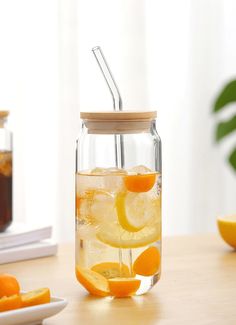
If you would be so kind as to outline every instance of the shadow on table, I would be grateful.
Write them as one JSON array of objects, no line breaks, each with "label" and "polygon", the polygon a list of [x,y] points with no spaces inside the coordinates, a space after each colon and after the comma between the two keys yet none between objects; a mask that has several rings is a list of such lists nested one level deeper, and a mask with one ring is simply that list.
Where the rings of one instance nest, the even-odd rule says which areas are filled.
[{"label": "shadow on table", "polygon": [[83,304],[83,311],[88,313],[88,324],[94,324],[106,324],[108,323],[113,325],[116,324],[141,324],[150,325],[157,324],[159,319],[161,318],[161,305],[158,299],[157,295],[151,293],[141,296],[130,297],[124,298],[98,298],[88,295],[80,298],[80,304]]}]

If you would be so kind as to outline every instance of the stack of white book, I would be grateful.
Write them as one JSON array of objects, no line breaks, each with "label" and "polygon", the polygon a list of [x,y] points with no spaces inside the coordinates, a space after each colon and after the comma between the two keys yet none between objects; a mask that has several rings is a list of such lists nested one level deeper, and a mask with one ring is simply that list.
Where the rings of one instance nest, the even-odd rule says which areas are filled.
[{"label": "stack of white book", "polygon": [[52,226],[35,226],[29,225],[22,223],[14,223],[4,232],[0,233],[0,264],[2,264],[19,261],[54,255],[57,253],[57,244],[51,240],[52,232]]}]

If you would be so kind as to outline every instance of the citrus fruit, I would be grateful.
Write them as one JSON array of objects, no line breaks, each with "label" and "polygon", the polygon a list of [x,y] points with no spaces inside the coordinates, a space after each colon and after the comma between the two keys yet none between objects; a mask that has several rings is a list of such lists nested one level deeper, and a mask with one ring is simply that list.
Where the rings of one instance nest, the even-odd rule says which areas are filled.
[{"label": "citrus fruit", "polygon": [[124,264],[121,264],[113,262],[106,262],[98,264],[97,264],[92,267],[91,270],[100,274],[106,278],[108,279],[112,278],[121,277],[128,277],[130,276],[130,272],[128,266]]},{"label": "citrus fruit", "polygon": [[101,227],[96,235],[98,239],[104,243],[117,248],[133,248],[142,247],[154,242],[160,239],[161,233],[161,226],[159,221],[153,224],[145,227],[137,232],[129,232],[125,230],[117,223],[113,223],[107,224]]},{"label": "citrus fruit", "polygon": [[0,299],[0,312],[8,311],[11,310],[21,308],[22,304],[21,298],[20,295],[16,294],[14,295],[9,296],[5,296],[1,298]]},{"label": "citrus fruit", "polygon": [[221,236],[225,242],[231,246],[236,249],[236,215],[232,215],[234,216],[219,217],[217,220],[218,228]]},{"label": "citrus fruit", "polygon": [[136,232],[140,230],[145,227],[145,225],[151,221],[154,222],[160,219],[160,197],[154,197],[154,195],[149,193],[136,193],[122,192],[116,195],[116,209],[119,222],[122,228],[130,232]]},{"label": "citrus fruit", "polygon": [[152,189],[155,183],[156,178],[156,174],[154,173],[150,174],[132,175],[125,176],[124,179],[124,183],[127,190],[131,192],[146,192]]},{"label": "citrus fruit", "polygon": [[4,296],[18,295],[20,291],[20,286],[17,280],[13,275],[7,274],[0,274],[0,298]]},{"label": "citrus fruit", "polygon": [[90,293],[97,296],[105,296],[109,295],[109,293],[108,280],[103,276],[97,272],[88,269],[84,269],[80,267],[76,266],[76,276],[78,280],[87,290]]},{"label": "citrus fruit", "polygon": [[47,288],[41,288],[36,290],[35,290],[27,292],[28,293],[21,294],[22,303],[22,307],[26,307],[43,304],[51,302],[50,301],[50,290]]},{"label": "citrus fruit", "polygon": [[160,266],[160,259],[161,259],[159,250],[155,247],[154,248],[153,246],[148,248],[139,255],[135,261],[133,265],[133,269],[135,273],[141,275],[146,276],[150,276],[155,274],[158,270]]},{"label": "citrus fruit", "polygon": [[117,297],[125,297],[130,296],[136,293],[137,290],[139,289],[141,282],[140,280],[133,278],[114,278],[108,280],[110,292],[111,295]]}]

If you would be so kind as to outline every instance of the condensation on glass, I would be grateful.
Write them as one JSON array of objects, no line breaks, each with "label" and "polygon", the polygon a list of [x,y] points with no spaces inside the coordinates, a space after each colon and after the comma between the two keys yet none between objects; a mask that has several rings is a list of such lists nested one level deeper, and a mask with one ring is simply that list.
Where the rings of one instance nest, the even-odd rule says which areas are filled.
[{"label": "condensation on glass", "polygon": [[106,296],[118,296],[139,295],[149,291],[160,278],[161,266],[161,141],[156,129],[156,112],[152,111],[133,112],[128,110],[119,112],[81,112],[82,129],[77,142],[76,165],[76,275],[79,282],[92,294]]},{"label": "condensation on glass", "polygon": [[7,120],[9,113],[8,111],[0,111],[0,232],[2,232],[11,224],[12,220],[12,135],[10,131],[6,128],[5,124]]}]

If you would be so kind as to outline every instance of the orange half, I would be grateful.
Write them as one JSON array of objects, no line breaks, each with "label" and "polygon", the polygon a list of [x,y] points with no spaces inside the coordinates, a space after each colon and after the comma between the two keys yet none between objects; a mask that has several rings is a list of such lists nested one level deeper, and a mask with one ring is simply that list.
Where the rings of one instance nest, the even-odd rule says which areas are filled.
[{"label": "orange half", "polygon": [[139,255],[135,261],[133,265],[133,269],[135,273],[141,275],[146,276],[150,276],[156,274],[160,267],[161,256],[159,250],[155,247],[153,246],[148,248]]},{"label": "orange half", "polygon": [[134,295],[139,288],[141,283],[141,281],[137,279],[133,278],[114,278],[108,280],[110,292],[111,295],[117,297],[125,297],[129,296]]},{"label": "orange half", "polygon": [[20,291],[20,287],[19,283],[16,278],[12,275],[8,274],[0,274],[0,298],[6,296],[18,295]]},{"label": "orange half", "polygon": [[131,192],[138,192],[138,193],[142,192],[146,192],[150,190],[151,190],[155,183],[156,178],[156,174],[142,174],[140,175],[129,175],[124,177],[124,183],[127,190]]}]

